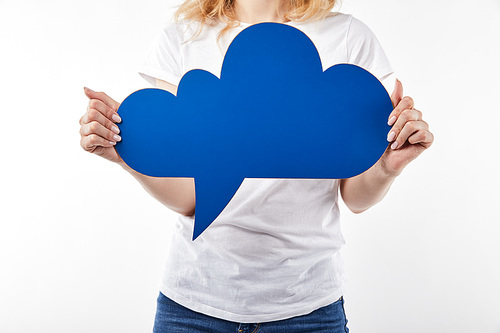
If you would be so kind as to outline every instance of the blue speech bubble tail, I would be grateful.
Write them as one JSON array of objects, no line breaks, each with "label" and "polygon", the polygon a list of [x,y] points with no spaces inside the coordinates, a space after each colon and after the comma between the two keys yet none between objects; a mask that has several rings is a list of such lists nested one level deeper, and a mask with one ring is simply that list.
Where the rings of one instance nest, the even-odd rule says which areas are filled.
[{"label": "blue speech bubble tail", "polygon": [[222,177],[218,178],[207,176],[195,178],[196,203],[195,212],[195,217],[193,235],[193,241],[211,225],[224,209],[236,192],[243,180],[241,177],[232,177],[229,173],[226,177]]}]

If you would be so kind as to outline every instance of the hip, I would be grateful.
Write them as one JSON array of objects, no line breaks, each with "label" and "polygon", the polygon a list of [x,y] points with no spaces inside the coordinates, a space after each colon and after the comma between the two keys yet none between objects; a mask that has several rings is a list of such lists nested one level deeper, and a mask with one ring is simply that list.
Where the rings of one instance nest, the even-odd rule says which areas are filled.
[{"label": "hip", "polygon": [[228,332],[243,333],[271,333],[276,332],[299,333],[303,332],[326,333],[344,333],[349,332],[347,325],[347,320],[344,308],[344,298],[342,297],[336,301],[328,305],[315,310],[308,314],[281,320],[259,323],[246,323],[234,322],[210,316],[197,312],[191,310],[175,302],[160,292],[157,301],[157,306],[153,333],[163,333],[167,332],[178,333],[186,332],[194,333],[203,332],[224,333]]}]

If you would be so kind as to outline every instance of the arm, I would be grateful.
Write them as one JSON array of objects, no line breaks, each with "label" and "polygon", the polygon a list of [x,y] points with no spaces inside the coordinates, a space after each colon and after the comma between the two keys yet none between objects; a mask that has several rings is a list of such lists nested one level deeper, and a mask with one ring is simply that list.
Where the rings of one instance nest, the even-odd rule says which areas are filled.
[{"label": "arm", "polygon": [[[160,178],[147,176],[137,172],[128,166],[117,153],[113,146],[121,139],[118,135],[119,130],[115,123],[121,121],[116,112],[118,110],[119,104],[104,93],[100,92],[95,92],[89,89],[85,89],[85,93],[90,100],[87,111],[80,120],[81,130],[81,146],[85,150],[100,156],[118,164],[135,178],[136,178],[149,194],[166,206],[176,212],[188,216],[193,215],[195,210],[195,191],[193,178]],[[164,81],[157,80],[157,87],[168,91],[175,95],[177,91],[177,87]]]},{"label": "arm", "polygon": [[340,180],[340,192],[347,207],[354,213],[361,213],[382,200],[388,191],[391,185],[396,178],[409,163],[417,157],[426,149],[430,147],[433,141],[433,135],[429,130],[428,124],[422,120],[422,113],[413,108],[414,104],[413,100],[409,97],[403,98],[403,90],[401,82],[398,80],[391,98],[395,107],[389,117],[388,124],[393,125],[388,135],[388,141],[393,143],[386,150],[377,163],[365,172],[357,176],[347,179]]},{"label": "arm", "polygon": [[351,178],[340,180],[340,192],[343,200],[347,207],[353,212],[357,214],[363,212],[383,199],[396,177],[395,175],[388,173],[382,168],[379,162],[378,162],[368,170],[361,174]]},{"label": "arm", "polygon": [[135,178],[136,178],[146,191],[165,206],[178,213],[186,216],[190,216],[194,214],[195,208],[195,199],[194,178],[160,178],[147,176],[137,172],[121,161],[120,165]]}]

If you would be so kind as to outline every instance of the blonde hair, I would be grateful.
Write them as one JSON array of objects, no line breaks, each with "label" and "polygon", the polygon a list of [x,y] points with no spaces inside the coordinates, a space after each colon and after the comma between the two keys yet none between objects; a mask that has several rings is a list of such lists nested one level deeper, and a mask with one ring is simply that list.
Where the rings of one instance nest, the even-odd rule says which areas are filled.
[{"label": "blonde hair", "polygon": [[[219,32],[219,38],[232,28],[236,27],[240,24],[235,15],[234,8],[235,0],[185,0],[179,7],[176,12],[174,17],[176,22],[182,19],[195,21],[199,23],[197,33],[191,38],[196,38],[201,32],[205,24],[212,26],[220,22],[225,22],[226,26]],[[277,6],[282,1],[284,1],[286,9],[283,18],[288,21],[302,22],[308,20],[318,20],[322,19],[328,15],[339,0],[277,0],[276,1]]]}]

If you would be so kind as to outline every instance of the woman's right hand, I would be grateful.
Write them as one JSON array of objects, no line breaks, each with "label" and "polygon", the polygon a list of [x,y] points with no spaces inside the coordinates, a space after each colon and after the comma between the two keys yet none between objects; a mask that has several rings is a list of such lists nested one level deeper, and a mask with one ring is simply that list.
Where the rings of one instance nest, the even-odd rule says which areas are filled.
[{"label": "woman's right hand", "polygon": [[116,124],[122,121],[117,112],[120,104],[103,92],[97,92],[85,87],[84,90],[85,94],[89,99],[87,110],[81,118],[79,122],[81,126],[80,130],[81,138],[80,144],[84,150],[102,157],[113,162],[119,163],[123,161],[116,151],[114,147],[121,138],[119,135],[120,130]]}]

